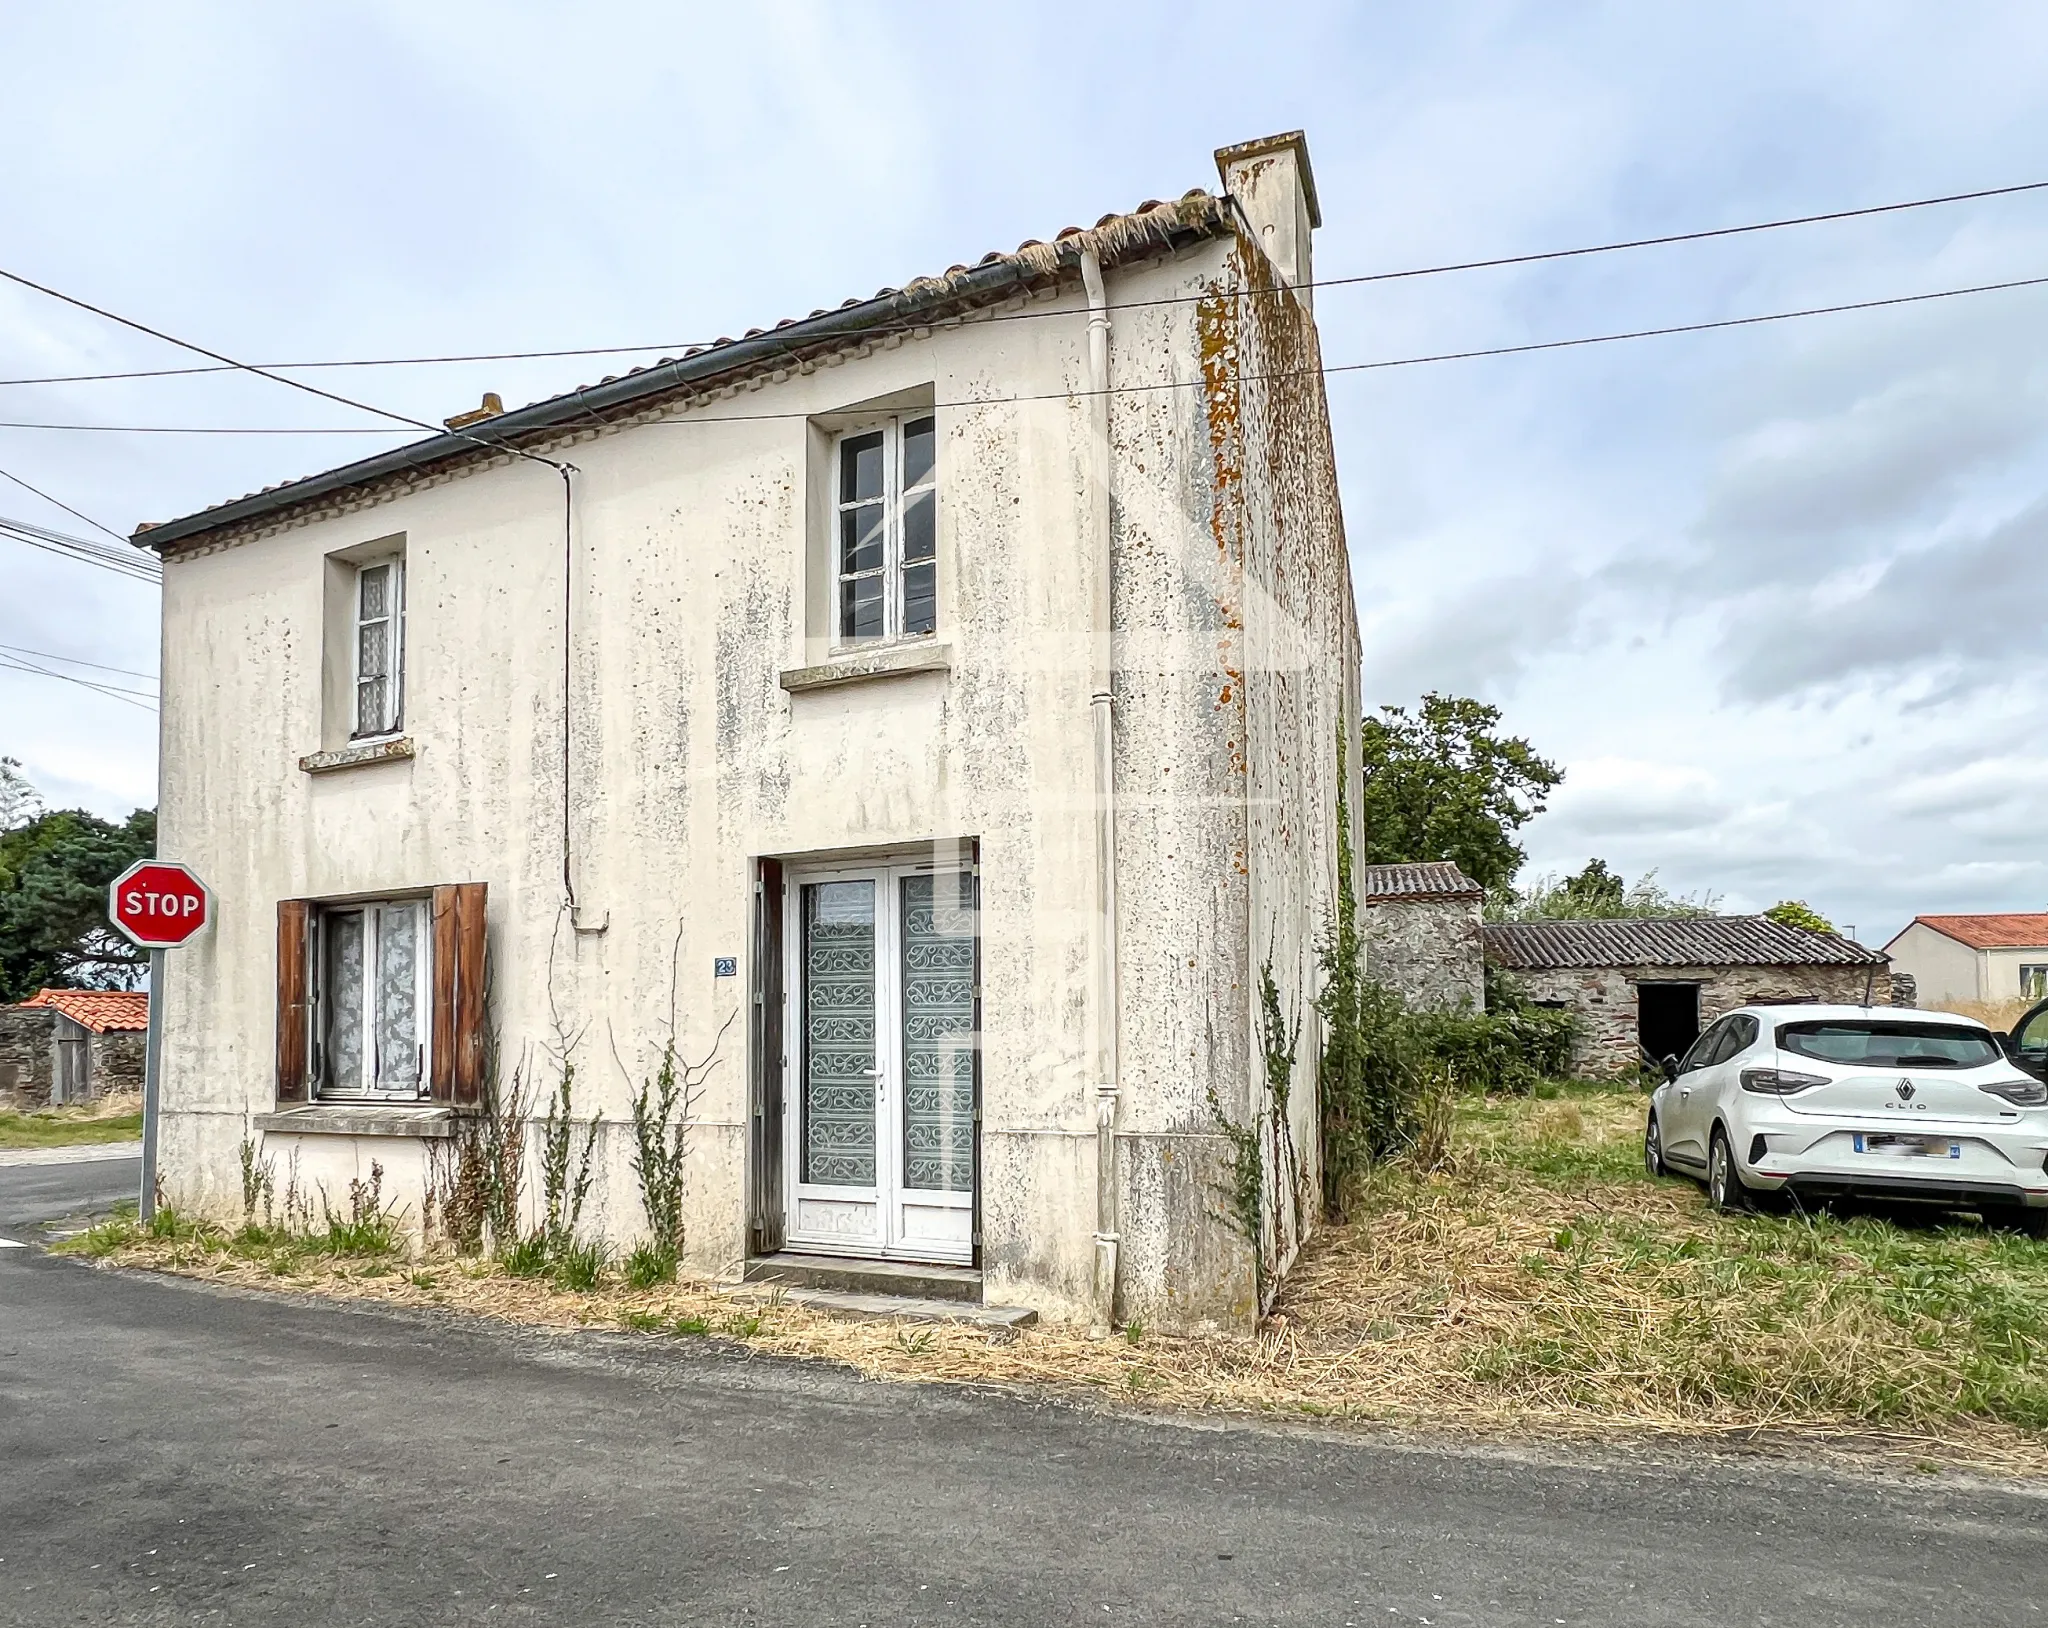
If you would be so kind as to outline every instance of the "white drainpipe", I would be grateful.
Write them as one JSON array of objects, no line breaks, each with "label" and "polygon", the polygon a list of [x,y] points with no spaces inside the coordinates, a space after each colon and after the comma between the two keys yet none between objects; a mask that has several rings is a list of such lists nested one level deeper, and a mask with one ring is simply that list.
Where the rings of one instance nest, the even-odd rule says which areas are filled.
[{"label": "white drainpipe", "polygon": [[1112,1329],[1117,1277],[1119,1188],[1115,1135],[1120,1088],[1114,765],[1110,399],[1108,395],[1110,323],[1102,271],[1095,251],[1082,249],[1081,269],[1089,307],[1088,356],[1092,435],[1089,501],[1092,556],[1097,566],[1093,613],[1092,713],[1095,757],[1098,906],[1095,981],[1097,1020],[1097,1210],[1093,1331],[1100,1337]]}]

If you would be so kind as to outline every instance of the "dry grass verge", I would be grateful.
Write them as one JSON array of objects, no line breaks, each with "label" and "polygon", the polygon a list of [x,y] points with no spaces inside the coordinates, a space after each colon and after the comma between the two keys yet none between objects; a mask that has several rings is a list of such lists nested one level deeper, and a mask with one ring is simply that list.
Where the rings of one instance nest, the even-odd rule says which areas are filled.
[{"label": "dry grass verge", "polygon": [[1689,1183],[1648,1181],[1637,1168],[1641,1097],[1588,1086],[1547,1099],[1466,1103],[1446,1171],[1381,1170],[1360,1196],[1349,1225],[1323,1230],[1294,1271],[1275,1314],[1255,1338],[1171,1338],[1133,1328],[1106,1342],[1058,1328],[997,1337],[979,1329],[840,1322],[792,1304],[739,1301],[708,1282],[630,1292],[611,1277],[589,1292],[564,1292],[486,1261],[336,1254],[323,1242],[243,1238],[172,1223],[151,1239],[120,1222],[75,1242],[87,1254],[217,1281],[387,1303],[435,1305],[545,1328],[623,1327],[657,1337],[722,1337],[771,1355],[839,1362],[872,1379],[969,1382],[1090,1395],[1132,1405],[1584,1441],[1676,1437],[1850,1453],[1923,1468],[1962,1463],[2009,1474],[2048,1475],[2048,1246],[1978,1227],[1798,1216],[1716,1217]]},{"label": "dry grass verge", "polygon": [[141,1102],[139,1093],[112,1093],[80,1103],[16,1111],[0,1109],[0,1149],[35,1148],[138,1140],[141,1135]]}]

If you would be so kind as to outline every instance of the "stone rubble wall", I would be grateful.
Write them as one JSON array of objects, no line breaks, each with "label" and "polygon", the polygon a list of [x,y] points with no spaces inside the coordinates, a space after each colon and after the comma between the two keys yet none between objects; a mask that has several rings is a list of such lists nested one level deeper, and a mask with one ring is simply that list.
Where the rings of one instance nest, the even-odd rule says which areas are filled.
[{"label": "stone rubble wall", "polygon": [[0,1106],[27,1108],[47,1105],[50,1100],[54,1062],[53,1028],[56,1015],[51,1009],[0,1006]]},{"label": "stone rubble wall", "polygon": [[139,1093],[143,1087],[146,1052],[146,1031],[114,1031],[91,1036],[89,1042],[90,1064],[90,1092],[95,1097],[121,1093]]},{"label": "stone rubble wall", "polygon": [[[1564,1006],[1580,1022],[1573,1068],[1588,1078],[1632,1074],[1640,1064],[1636,983],[1699,983],[1701,1029],[1725,1013],[1745,1005],[1811,1002],[1858,1004],[1865,999],[1867,968],[1832,966],[1712,968],[1587,968],[1513,971],[1509,974],[1531,1002]],[[1871,995],[1876,1004],[1892,1004],[1890,981],[1880,972]]]},{"label": "stone rubble wall", "polygon": [[1369,978],[1399,993],[1410,1010],[1453,1009],[1464,1005],[1475,1011],[1484,1008],[1482,905],[1481,899],[1432,899],[1368,901],[1360,912]]}]

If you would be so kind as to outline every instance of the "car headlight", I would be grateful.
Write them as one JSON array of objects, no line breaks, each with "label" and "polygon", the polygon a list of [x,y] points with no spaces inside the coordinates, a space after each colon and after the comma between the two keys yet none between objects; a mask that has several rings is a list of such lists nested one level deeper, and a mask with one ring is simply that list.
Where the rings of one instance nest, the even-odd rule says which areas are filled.
[{"label": "car headlight", "polygon": [[2048,1083],[2027,1077],[2021,1077],[1980,1084],[1979,1090],[1999,1097],[2017,1106],[2040,1106],[2048,1102]]},{"label": "car headlight", "polygon": [[1752,1093],[1783,1096],[1797,1093],[1809,1088],[1830,1083],[1829,1077],[1778,1068],[1749,1068],[1740,1073],[1741,1088]]}]

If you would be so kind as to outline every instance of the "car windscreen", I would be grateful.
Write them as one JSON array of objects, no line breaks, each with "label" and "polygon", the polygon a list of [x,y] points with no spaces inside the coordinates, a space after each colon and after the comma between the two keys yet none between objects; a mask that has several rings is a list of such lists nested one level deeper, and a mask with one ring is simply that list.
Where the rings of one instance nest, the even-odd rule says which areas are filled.
[{"label": "car windscreen", "polygon": [[1776,1033],[1779,1048],[1805,1057],[1842,1064],[1888,1067],[1961,1069],[1980,1067],[2000,1060],[2002,1053],[1988,1030],[1968,1026],[1919,1022],[1850,1019],[1797,1022],[1781,1025]]}]

